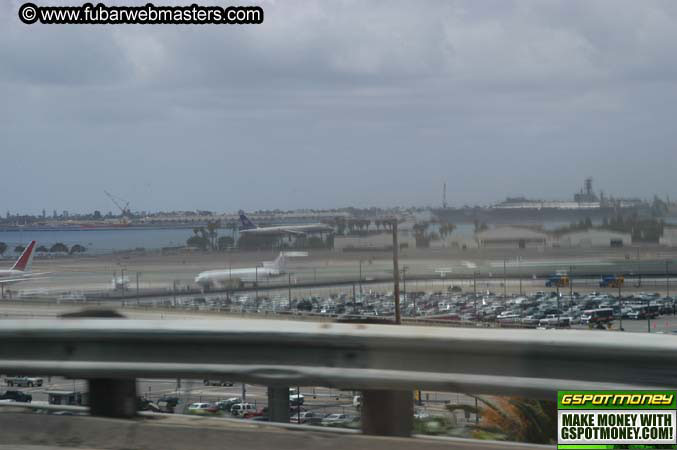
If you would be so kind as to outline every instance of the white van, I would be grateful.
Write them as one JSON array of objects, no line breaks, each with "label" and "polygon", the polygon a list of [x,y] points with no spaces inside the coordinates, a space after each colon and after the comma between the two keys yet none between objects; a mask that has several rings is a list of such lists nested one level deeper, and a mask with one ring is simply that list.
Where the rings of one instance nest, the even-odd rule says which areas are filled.
[{"label": "white van", "polygon": [[247,403],[240,403],[233,405],[230,410],[230,411],[233,416],[240,417],[244,416],[245,413],[251,412],[255,412],[256,410],[255,406],[251,404]]}]

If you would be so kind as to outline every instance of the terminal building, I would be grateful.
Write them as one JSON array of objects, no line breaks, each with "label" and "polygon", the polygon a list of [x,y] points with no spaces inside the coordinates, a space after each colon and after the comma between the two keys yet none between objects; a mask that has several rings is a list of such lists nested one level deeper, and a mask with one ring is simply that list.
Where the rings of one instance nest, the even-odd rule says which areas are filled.
[{"label": "terminal building", "polygon": [[630,245],[632,241],[630,234],[600,229],[592,229],[569,232],[561,235],[557,235],[540,230],[536,230],[526,227],[502,226],[476,233],[475,238],[478,246],[482,248],[535,248],[554,247],[577,248],[599,248],[622,247]]},{"label": "terminal building", "polygon": [[592,229],[567,233],[559,237],[555,244],[561,247],[582,247],[586,248],[595,247],[623,247],[631,244],[631,235],[627,233],[616,232],[607,230]]},{"label": "terminal building", "polygon": [[[352,251],[391,251],[393,242],[392,233],[388,231],[374,232],[362,235],[335,235],[334,240],[334,249],[337,251],[347,252]],[[415,248],[416,244],[415,235],[413,227],[414,224],[410,222],[398,223],[398,243],[401,248]]]},{"label": "terminal building", "polygon": [[524,227],[508,226],[502,226],[475,233],[477,245],[482,248],[526,248],[545,247],[551,239],[547,233]]}]

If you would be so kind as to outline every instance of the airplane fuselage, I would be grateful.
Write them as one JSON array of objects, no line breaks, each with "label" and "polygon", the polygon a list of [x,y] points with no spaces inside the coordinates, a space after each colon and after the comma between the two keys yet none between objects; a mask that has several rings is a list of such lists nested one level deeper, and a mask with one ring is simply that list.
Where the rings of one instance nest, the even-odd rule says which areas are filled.
[{"label": "airplane fuselage", "polygon": [[195,279],[195,283],[202,286],[208,286],[223,285],[234,280],[238,280],[244,282],[259,282],[268,279],[277,277],[283,274],[279,269],[261,267],[257,268],[223,269],[201,272]]},{"label": "airplane fuselage", "polygon": [[297,225],[263,227],[243,230],[239,230],[241,234],[272,234],[276,235],[283,234],[302,234],[309,233],[332,232],[333,228],[324,224],[319,223],[315,224]]},{"label": "airplane fuselage", "polygon": [[17,270],[0,270],[0,278],[20,278],[30,275],[23,271]]}]

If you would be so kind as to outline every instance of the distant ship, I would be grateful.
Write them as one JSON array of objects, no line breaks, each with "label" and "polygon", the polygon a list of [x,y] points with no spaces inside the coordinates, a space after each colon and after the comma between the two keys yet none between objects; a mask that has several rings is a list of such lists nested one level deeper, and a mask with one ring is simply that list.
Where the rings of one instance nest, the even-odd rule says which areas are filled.
[{"label": "distant ship", "polygon": [[583,189],[574,195],[573,201],[552,201],[534,200],[521,197],[508,198],[504,201],[488,207],[470,207],[454,208],[446,207],[433,209],[433,214],[441,220],[452,223],[469,223],[506,224],[556,222],[562,222],[569,223],[589,219],[594,222],[599,222],[606,218],[610,218],[619,214],[631,214],[646,215],[650,213],[650,206],[638,199],[621,200],[605,198],[602,192],[598,197],[594,192],[592,186],[592,178],[586,178]]}]

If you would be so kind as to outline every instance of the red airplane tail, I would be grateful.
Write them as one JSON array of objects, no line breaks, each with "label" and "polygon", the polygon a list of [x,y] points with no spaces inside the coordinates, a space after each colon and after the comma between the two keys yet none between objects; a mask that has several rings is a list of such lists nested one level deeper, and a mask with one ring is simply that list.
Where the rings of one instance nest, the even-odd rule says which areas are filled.
[{"label": "red airplane tail", "polygon": [[34,239],[24,250],[19,258],[11,269],[25,272],[30,272],[32,267],[32,263],[36,242]]}]

